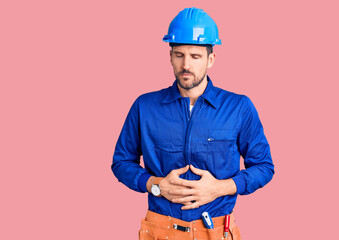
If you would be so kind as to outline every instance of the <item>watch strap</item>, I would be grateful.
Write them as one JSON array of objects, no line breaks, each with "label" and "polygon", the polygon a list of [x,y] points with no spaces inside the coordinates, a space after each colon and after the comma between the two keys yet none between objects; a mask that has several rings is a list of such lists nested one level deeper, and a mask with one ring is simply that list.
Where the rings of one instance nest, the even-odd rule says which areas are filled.
[{"label": "watch strap", "polygon": [[163,179],[163,177],[155,177],[153,181],[152,185],[159,185],[160,183]]}]

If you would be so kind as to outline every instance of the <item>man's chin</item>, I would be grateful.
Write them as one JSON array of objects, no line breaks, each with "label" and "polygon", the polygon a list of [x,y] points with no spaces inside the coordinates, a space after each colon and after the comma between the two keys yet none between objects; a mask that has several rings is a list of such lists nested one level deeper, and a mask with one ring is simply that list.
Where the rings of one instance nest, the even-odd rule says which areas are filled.
[{"label": "man's chin", "polygon": [[192,89],[194,86],[194,84],[190,83],[184,83],[181,81],[179,81],[179,86],[184,89],[187,90]]}]

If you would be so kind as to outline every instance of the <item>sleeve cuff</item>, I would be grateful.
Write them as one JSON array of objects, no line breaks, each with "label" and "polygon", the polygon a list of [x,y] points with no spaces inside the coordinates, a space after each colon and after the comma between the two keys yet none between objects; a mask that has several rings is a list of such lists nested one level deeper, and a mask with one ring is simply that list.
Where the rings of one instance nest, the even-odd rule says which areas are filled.
[{"label": "sleeve cuff", "polygon": [[147,182],[152,175],[148,173],[143,173],[139,178],[138,182],[138,186],[141,191],[143,192],[147,192]]},{"label": "sleeve cuff", "polygon": [[235,183],[237,187],[237,191],[236,194],[243,194],[245,191],[246,186],[246,182],[244,176],[241,174],[237,174],[236,176],[232,177],[232,178]]}]

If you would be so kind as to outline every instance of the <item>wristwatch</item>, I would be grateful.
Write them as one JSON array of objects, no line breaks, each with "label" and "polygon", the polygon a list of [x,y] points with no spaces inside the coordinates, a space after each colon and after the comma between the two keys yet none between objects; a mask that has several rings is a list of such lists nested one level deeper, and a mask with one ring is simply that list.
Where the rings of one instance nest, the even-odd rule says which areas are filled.
[{"label": "wristwatch", "polygon": [[161,177],[155,177],[153,183],[152,182],[151,192],[154,196],[159,197],[161,196],[160,182],[161,182],[163,178]]}]

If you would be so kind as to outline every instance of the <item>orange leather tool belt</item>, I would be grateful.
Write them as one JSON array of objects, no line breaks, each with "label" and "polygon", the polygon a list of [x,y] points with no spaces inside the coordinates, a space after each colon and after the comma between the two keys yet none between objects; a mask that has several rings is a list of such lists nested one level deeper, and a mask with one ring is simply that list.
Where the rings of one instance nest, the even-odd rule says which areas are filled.
[{"label": "orange leather tool belt", "polygon": [[[218,217],[212,218],[214,225],[214,229],[207,229],[204,224],[202,220],[197,220],[190,222],[183,221],[179,219],[155,213],[151,211],[147,211],[146,218],[141,221],[141,229],[139,232],[139,240],[207,240],[219,240],[224,239],[224,230],[225,216]],[[230,216],[230,231],[228,235],[227,240],[241,240],[239,229],[235,224],[234,214],[232,213]]]}]

